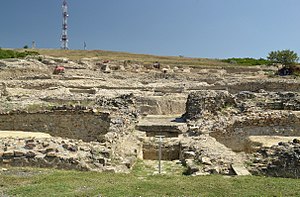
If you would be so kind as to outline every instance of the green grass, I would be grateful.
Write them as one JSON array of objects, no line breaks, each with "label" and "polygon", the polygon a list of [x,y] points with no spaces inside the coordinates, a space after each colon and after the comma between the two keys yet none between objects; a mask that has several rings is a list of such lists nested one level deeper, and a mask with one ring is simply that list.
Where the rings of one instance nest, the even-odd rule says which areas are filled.
[{"label": "green grass", "polygon": [[25,51],[8,50],[4,50],[0,48],[0,59],[18,58],[23,58],[29,55],[38,55],[38,52],[34,51],[30,50],[32,51],[23,50]]},{"label": "green grass", "polygon": [[[146,160],[138,160],[136,164],[134,166],[131,173],[137,176],[146,176],[153,175],[158,173],[158,161]],[[161,166],[162,166],[161,169],[164,175],[181,176],[182,176],[186,169],[186,168],[181,165],[182,164],[177,164],[176,162],[172,161],[162,161]]]},{"label": "green grass", "polygon": [[[13,196],[100,196],[152,196],[150,197],[159,196],[300,196],[300,180],[294,179],[272,178],[250,176],[242,177],[226,177],[214,175],[212,176],[190,177],[184,176],[163,176],[157,175],[153,176],[139,176],[135,174],[116,174],[88,172],[64,171],[55,170],[25,169],[26,172],[34,171],[38,173],[33,173],[28,176],[20,175],[17,173],[12,173],[0,174],[0,195],[5,194]],[[13,172],[17,169],[13,168],[8,170]]]}]

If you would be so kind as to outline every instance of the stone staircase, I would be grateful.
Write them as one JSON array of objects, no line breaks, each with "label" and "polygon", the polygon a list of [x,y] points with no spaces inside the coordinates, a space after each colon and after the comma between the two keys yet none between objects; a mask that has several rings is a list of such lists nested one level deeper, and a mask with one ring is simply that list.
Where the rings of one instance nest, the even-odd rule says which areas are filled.
[{"label": "stone staircase", "polygon": [[180,115],[178,116],[174,116],[154,115],[149,115],[140,120],[140,121],[136,126],[136,130],[146,133],[147,137],[154,137],[157,135],[162,135],[166,137],[177,137],[182,134],[186,132],[187,132],[188,129],[186,123],[181,119],[176,117],[180,117]]}]

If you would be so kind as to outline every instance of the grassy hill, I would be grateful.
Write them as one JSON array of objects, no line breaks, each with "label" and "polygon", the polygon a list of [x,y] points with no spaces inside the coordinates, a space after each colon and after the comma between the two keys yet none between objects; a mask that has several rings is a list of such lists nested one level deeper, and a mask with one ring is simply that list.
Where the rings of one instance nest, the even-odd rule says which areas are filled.
[{"label": "grassy hill", "polygon": [[[152,64],[155,62],[160,62],[161,64],[173,66],[209,67],[247,67],[259,65],[267,65],[271,63],[269,61],[262,58],[258,59],[252,58],[238,58],[220,59],[198,58],[194,58],[179,56],[162,56],[143,54],[138,54],[125,52],[121,52],[98,50],[71,50],[49,49],[16,49],[11,51],[12,54],[19,54],[24,55],[29,54],[33,54],[37,53],[41,55],[45,55],[55,57],[64,57],[68,58],[72,60],[79,60],[83,58],[98,58],[104,60],[118,60],[122,61],[127,60],[135,63],[146,64]],[[19,57],[14,55],[10,57]],[[0,54],[0,60],[1,58],[1,52]]]},{"label": "grassy hill", "polygon": [[[70,50],[48,49],[35,49],[35,51],[42,55],[46,55],[56,57],[66,57],[72,60],[78,60],[82,58],[89,58],[96,57],[105,60],[129,60],[135,62],[146,64],[150,63],[159,62],[163,64],[178,65],[201,66],[230,66],[231,64],[222,61],[217,59],[198,58],[194,58],[171,56],[159,56],[142,54],[138,54],[123,52],[118,52],[98,50]],[[20,49],[21,52],[24,49]]]}]

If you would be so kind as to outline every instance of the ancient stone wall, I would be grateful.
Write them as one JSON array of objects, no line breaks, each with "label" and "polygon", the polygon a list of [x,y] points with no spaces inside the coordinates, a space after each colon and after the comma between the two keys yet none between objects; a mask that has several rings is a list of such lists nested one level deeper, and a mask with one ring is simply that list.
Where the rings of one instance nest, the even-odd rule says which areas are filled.
[{"label": "ancient stone wall", "polygon": [[169,95],[159,96],[139,97],[137,100],[137,105],[139,109],[141,114],[156,115],[162,115],[179,114],[183,114],[185,111],[186,96],[185,95],[175,94],[171,94]]},{"label": "ancient stone wall", "polygon": [[43,132],[48,133],[53,136],[64,137],[76,139],[81,139],[85,141],[94,141],[101,140],[103,135],[109,131],[110,123],[110,119],[109,114],[105,113],[98,113],[79,111],[47,111],[49,112],[31,113],[26,113],[26,112],[3,114],[0,115],[0,130],[13,130],[20,131]]},{"label": "ancient stone wall", "polygon": [[111,151],[102,144],[95,142],[87,143],[80,140],[56,138],[53,137],[49,138],[2,138],[0,141],[0,166],[13,166],[24,167],[28,166],[41,168],[48,167],[61,169],[89,171],[100,171],[113,170],[110,163]]},{"label": "ancient stone wall", "polygon": [[228,91],[231,93],[237,93],[241,91],[246,91],[257,92],[262,89],[266,91],[279,92],[291,91],[292,92],[299,92],[300,90],[300,83],[296,81],[290,80],[281,80],[277,79],[275,80],[262,80],[258,81],[240,82],[236,83],[228,86]]},{"label": "ancient stone wall", "polygon": [[248,140],[249,136],[263,136],[267,135],[286,136],[300,136],[300,117],[297,111],[299,107],[299,97],[297,93],[287,92],[266,92],[264,91],[260,93],[246,92],[241,92],[234,96],[224,91],[199,91],[190,94],[188,98],[185,117],[190,120],[190,124],[196,128],[196,134],[207,133],[228,147],[235,151],[248,151],[249,144]]},{"label": "ancient stone wall", "polygon": [[184,116],[185,119],[191,119],[191,120],[199,118],[203,115],[204,112],[208,112],[214,114],[218,111],[227,106],[234,105],[235,105],[235,100],[234,102],[233,96],[226,91],[217,91],[208,90],[204,91],[199,91],[190,93],[187,100],[186,105],[186,112]]},{"label": "ancient stone wall", "polygon": [[253,154],[252,163],[249,168],[253,174],[255,174],[279,177],[296,178],[300,178],[300,139],[295,139],[290,142],[281,142],[269,148],[264,148],[260,149],[257,153]]},{"label": "ancient stone wall", "polygon": [[247,151],[248,136],[262,136],[266,135],[287,136],[300,136],[300,118],[296,115],[291,112],[286,112],[274,111],[272,112],[265,112],[244,114],[243,116],[237,117],[233,117],[233,122],[228,124],[227,128],[225,128],[223,132],[218,131],[214,131],[209,134],[216,138],[220,142],[224,144],[228,147],[235,151]]}]

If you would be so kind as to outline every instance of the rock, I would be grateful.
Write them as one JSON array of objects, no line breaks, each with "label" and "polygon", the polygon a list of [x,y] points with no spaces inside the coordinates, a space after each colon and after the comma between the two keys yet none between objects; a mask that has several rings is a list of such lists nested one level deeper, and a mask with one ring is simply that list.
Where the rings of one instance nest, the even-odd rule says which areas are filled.
[{"label": "rock", "polygon": [[43,64],[50,65],[54,65],[57,63],[53,60],[49,59],[43,59],[42,62]]},{"label": "rock", "polygon": [[110,69],[109,65],[104,65],[100,68],[102,69],[104,73],[111,73],[111,69]]},{"label": "rock", "polygon": [[21,157],[26,155],[26,152],[19,150],[15,150],[14,152],[14,156],[17,157]]},{"label": "rock", "polygon": [[183,154],[183,158],[186,159],[194,159],[196,155],[197,154],[193,151],[185,151]]},{"label": "rock", "polygon": [[56,152],[48,152],[47,154],[46,152],[46,157],[48,157],[53,158],[58,156]]},{"label": "rock", "polygon": [[36,146],[35,142],[31,141],[27,141],[29,142],[26,142],[26,144],[24,148],[27,149],[31,150],[35,148]]},{"label": "rock", "polygon": [[204,156],[200,158],[200,162],[205,165],[212,165],[212,163],[209,157],[206,157]]},{"label": "rock", "polygon": [[56,146],[55,148],[53,144],[52,146],[46,148],[45,151],[47,153],[52,152],[56,152],[57,148],[56,150]]},{"label": "rock", "polygon": [[187,175],[191,175],[195,173],[196,172],[200,171],[199,167],[195,165],[192,159],[187,159],[186,161],[185,159],[185,164],[187,168],[186,172],[184,173]]},{"label": "rock", "polygon": [[48,147],[49,146],[49,142],[43,142],[42,144],[44,148]]},{"label": "rock", "polygon": [[3,153],[2,157],[5,158],[10,158],[14,157],[14,151],[12,150],[7,151],[3,152]]},{"label": "rock", "polygon": [[78,151],[78,147],[76,145],[70,144],[65,144],[61,145],[64,146],[62,147],[72,152],[74,152]]},{"label": "rock", "polygon": [[34,158],[36,155],[37,154],[33,151],[29,151],[24,155],[28,158]]},{"label": "rock", "polygon": [[300,144],[300,140],[298,139],[295,139],[294,138],[293,143],[297,144]]},{"label": "rock", "polygon": [[208,171],[212,174],[220,174],[221,170],[218,166],[212,168]]},{"label": "rock", "polygon": [[13,160],[11,159],[3,159],[2,162],[4,164],[11,164]]},{"label": "rock", "polygon": [[170,70],[166,68],[162,68],[162,72],[164,73],[168,73],[169,71]]},{"label": "rock", "polygon": [[236,175],[240,176],[244,176],[251,175],[251,173],[245,168],[243,164],[232,164],[231,166]]},{"label": "rock", "polygon": [[207,176],[211,174],[208,172],[201,172],[200,171],[193,173],[192,176]]},{"label": "rock", "polygon": [[102,170],[105,172],[114,173],[116,173],[116,169],[113,167],[106,167]]},{"label": "rock", "polygon": [[132,169],[131,168],[135,163],[137,159],[136,157],[128,157],[124,160],[126,161],[123,161],[123,163],[128,169]]}]

